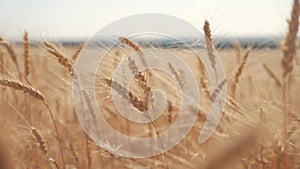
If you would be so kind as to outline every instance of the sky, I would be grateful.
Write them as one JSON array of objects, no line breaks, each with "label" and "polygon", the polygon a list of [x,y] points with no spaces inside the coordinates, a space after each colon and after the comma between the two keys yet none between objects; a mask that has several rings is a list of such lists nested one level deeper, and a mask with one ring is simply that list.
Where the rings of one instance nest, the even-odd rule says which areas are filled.
[{"label": "sky", "polygon": [[29,33],[30,37],[34,39],[49,38],[53,40],[68,39],[85,39],[91,37],[98,31],[105,26],[117,20],[127,16],[143,13],[159,13],[172,15],[182,19],[201,29],[206,19],[210,21],[213,34],[220,37],[246,37],[259,36],[272,37],[284,35],[286,28],[286,21],[291,10],[292,0],[104,0],[7,0],[0,0],[0,35],[8,39],[21,39],[25,29]]}]

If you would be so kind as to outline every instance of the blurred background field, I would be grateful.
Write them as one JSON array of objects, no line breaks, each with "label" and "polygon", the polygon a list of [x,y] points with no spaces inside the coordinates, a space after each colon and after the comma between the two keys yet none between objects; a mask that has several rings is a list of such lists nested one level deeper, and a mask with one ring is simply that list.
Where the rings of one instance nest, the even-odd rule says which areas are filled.
[{"label": "blurred background field", "polygon": [[[207,168],[214,169],[218,168],[277,169],[295,169],[300,167],[300,140],[299,136],[300,126],[299,84],[300,78],[298,37],[299,13],[299,0],[292,0],[293,4],[287,2],[289,16],[281,20],[285,26],[285,34],[277,36],[256,36],[252,35],[235,38],[215,35],[214,24],[208,25],[211,32],[203,31],[204,36],[211,40],[223,64],[226,77],[227,86],[226,103],[220,125],[209,140],[203,144],[198,144],[198,138],[209,109],[213,94],[219,94],[212,89],[208,81],[207,72],[203,71],[203,66],[194,55],[192,50],[168,41],[158,41],[156,46],[180,56],[195,74],[199,87],[199,93],[201,97],[200,108],[197,121],[185,139],[168,152],[151,158],[137,159],[126,158],[117,156],[96,145],[83,131],[76,116],[72,100],[72,73],[77,58],[83,48],[84,38],[58,38],[38,35],[34,32],[22,32],[13,35],[3,28],[0,41],[0,95],[0,123],[1,138],[0,145],[0,168],[58,168],[62,169],[127,168]],[[119,47],[110,48],[112,55],[105,58],[108,63],[99,69],[95,85],[98,104],[102,107],[104,116],[108,123],[121,133],[137,137],[149,137],[154,136],[170,127],[178,115],[180,98],[178,93],[179,89],[175,80],[160,72],[155,72],[153,76],[145,79],[147,83],[154,84],[150,88],[159,87],[172,97],[167,98],[168,104],[160,118],[155,121],[157,128],[151,124],[136,124],[125,119],[117,113],[110,94],[112,79],[112,74],[123,57],[132,55],[137,52],[133,46],[124,43]],[[133,87],[126,89],[132,92],[134,97],[139,98],[130,102],[137,110],[147,96],[144,88],[141,88],[139,79],[135,79]],[[144,41],[131,41],[142,49],[146,48]],[[167,83],[160,83],[162,77],[167,78]],[[143,76],[148,77],[149,71],[141,72]],[[170,86],[178,88],[174,91],[170,90]],[[284,19],[290,20],[287,25]],[[219,20],[216,16],[212,20]],[[63,30],[57,33],[64,34]],[[194,40],[190,38],[191,44]],[[108,147],[113,146],[107,143]]]}]

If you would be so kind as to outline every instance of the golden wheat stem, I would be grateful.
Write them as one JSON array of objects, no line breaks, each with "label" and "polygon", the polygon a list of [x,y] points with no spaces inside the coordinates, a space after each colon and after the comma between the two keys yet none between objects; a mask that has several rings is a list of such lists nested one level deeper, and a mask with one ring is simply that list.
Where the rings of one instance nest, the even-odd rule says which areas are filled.
[{"label": "golden wheat stem", "polygon": [[73,161],[74,159],[76,166],[78,164],[79,160],[79,159],[75,150],[72,144],[73,143],[69,143],[69,148],[72,155]]},{"label": "golden wheat stem", "polygon": [[5,99],[3,100],[5,101],[7,105],[9,105],[14,112],[22,119],[27,126],[31,128],[32,126],[31,125],[19,111],[8,101]]},{"label": "golden wheat stem", "polygon": [[284,159],[284,164],[285,168],[288,168],[288,156],[286,150],[286,144],[287,144],[286,142],[288,141],[287,134],[288,116],[289,118],[288,113],[288,112],[285,107],[287,99],[286,97],[288,96],[286,95],[287,89],[287,84],[284,80],[283,85],[282,96],[284,108],[283,109],[283,143],[284,157],[283,161]]},{"label": "golden wheat stem", "polygon": [[4,62],[3,53],[1,49],[0,52],[0,72],[3,77],[4,74]]},{"label": "golden wheat stem", "polygon": [[58,142],[59,147],[60,155],[62,162],[63,169],[65,169],[65,162],[63,154],[63,151],[61,143],[62,141],[61,142],[60,137],[57,125],[53,114],[49,106],[45,101],[44,99],[43,101],[42,101],[45,106],[47,109],[49,113],[55,129],[56,134],[56,138]]},{"label": "golden wheat stem", "polygon": [[59,167],[57,163],[53,158],[49,158],[49,161],[54,164],[55,168],[58,169],[59,169]]},{"label": "golden wheat stem", "polygon": [[241,58],[241,54],[242,48],[240,43],[239,42],[235,42],[237,43],[234,43],[234,48],[236,52],[237,59],[237,63],[240,63]]},{"label": "golden wheat stem", "polygon": [[87,169],[91,169],[91,156],[89,148],[89,139],[87,135],[85,133],[85,146],[87,158]]},{"label": "golden wheat stem", "polygon": [[[283,43],[283,57],[281,63],[281,65],[283,69],[283,89],[282,91],[283,105],[286,105],[287,97],[287,86],[288,86],[286,78],[288,75],[290,76],[294,66],[294,59],[296,56],[296,43],[299,26],[299,22],[300,6],[299,0],[294,0],[291,17],[291,19],[288,24],[289,24],[288,32],[285,39]],[[284,108],[284,116],[283,129],[284,137],[283,135],[284,147],[284,167],[288,169],[288,156],[286,151],[287,137],[287,124],[289,119],[287,118],[289,117],[287,113]]]},{"label": "golden wheat stem", "polygon": [[274,72],[264,63],[263,62],[263,66],[265,70],[268,74],[275,82],[278,87],[281,87],[282,85],[280,81],[276,76]]},{"label": "golden wheat stem", "polygon": [[210,90],[209,89],[206,83],[205,79],[206,75],[205,73],[206,71],[204,66],[201,60],[202,59],[198,59],[199,66],[200,72],[200,87],[204,90],[204,94],[205,92],[208,98],[212,97],[211,96]]}]

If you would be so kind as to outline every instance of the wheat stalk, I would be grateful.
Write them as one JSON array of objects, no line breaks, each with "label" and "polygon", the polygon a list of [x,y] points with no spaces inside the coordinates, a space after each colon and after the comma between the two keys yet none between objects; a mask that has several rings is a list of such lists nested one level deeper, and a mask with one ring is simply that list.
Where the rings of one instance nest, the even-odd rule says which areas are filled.
[{"label": "wheat stalk", "polygon": [[280,81],[276,76],[274,72],[264,63],[263,62],[263,67],[264,69],[268,74],[275,82],[278,87],[281,87],[282,85]]},{"label": "wheat stalk", "polygon": [[211,92],[210,94],[209,88],[206,83],[205,78],[206,76],[205,71],[206,73],[205,68],[201,60],[202,59],[198,59],[199,66],[200,72],[200,87],[204,90],[204,94],[205,92],[208,98],[212,97],[211,96]]},{"label": "wheat stalk", "polygon": [[10,42],[5,41],[1,36],[0,39],[0,44],[4,46],[10,55],[10,56],[16,67],[19,75],[19,78],[22,78],[21,72],[19,66],[17,59],[17,57],[13,48],[12,47],[9,43]]},{"label": "wheat stalk", "polygon": [[175,69],[170,62],[169,64],[168,62],[168,66],[171,72],[174,76],[176,80],[177,81],[181,88],[183,88],[183,84],[184,84],[182,79],[178,73],[177,73]]},{"label": "wheat stalk", "polygon": [[64,166],[64,160],[62,151],[61,142],[56,122],[54,118],[54,116],[49,106],[46,102],[44,97],[41,93],[41,92],[34,88],[30,86],[29,86],[17,81],[5,79],[0,79],[0,85],[3,86],[11,88],[15,90],[20,90],[27,94],[28,94],[33,97],[42,102],[46,107],[49,113],[55,129],[56,135],[57,133],[56,137],[59,143],[60,154]]},{"label": "wheat stalk", "polygon": [[141,99],[133,94],[133,92],[129,92],[129,97],[130,101],[134,107],[138,109],[139,111],[143,112],[148,110],[149,106],[148,102]]},{"label": "wheat stalk", "polygon": [[73,74],[73,67],[71,63],[69,61],[67,57],[63,54],[52,44],[48,42],[44,41],[43,42],[43,43],[47,51],[58,59],[58,61],[72,76]]},{"label": "wheat stalk", "polygon": [[0,52],[0,72],[3,77],[4,74],[4,62],[3,53],[1,49]]},{"label": "wheat stalk", "polygon": [[[144,67],[147,67],[147,64],[143,54],[142,49],[138,44],[125,37],[119,37],[119,40],[124,44],[128,46],[137,52],[141,59],[141,61]],[[149,76],[153,76],[152,75],[151,71],[148,71]]]},{"label": "wheat stalk", "polygon": [[91,169],[91,163],[92,159],[91,158],[91,154],[89,148],[89,138],[85,133],[85,148],[87,159],[87,169]]},{"label": "wheat stalk", "polygon": [[[283,105],[286,105],[287,85],[286,77],[291,74],[292,71],[294,66],[294,59],[296,56],[296,45],[297,35],[299,27],[299,21],[300,7],[299,0],[294,0],[293,8],[292,10],[291,19],[288,24],[289,24],[288,32],[282,46],[283,53],[283,57],[281,61],[281,65],[283,69],[283,84],[282,97]],[[283,111],[284,115],[283,124],[283,138],[284,146],[283,144],[284,156],[284,167],[289,169],[288,164],[288,155],[286,151],[286,144],[288,140],[287,135],[287,125],[289,118],[288,120],[289,117],[285,109]]]},{"label": "wheat stalk", "polygon": [[72,156],[72,157],[77,165],[79,161],[79,158],[72,144],[70,142],[69,146],[70,152]]},{"label": "wheat stalk", "polygon": [[129,39],[125,37],[119,37],[119,40],[123,43],[127,45],[133,49],[137,52],[142,53],[141,51],[142,51],[139,45],[135,43]]},{"label": "wheat stalk", "polygon": [[35,139],[39,145],[40,148],[44,154],[48,157],[48,151],[47,146],[44,140],[44,139],[40,133],[36,128],[32,127],[31,128],[31,132]]},{"label": "wheat stalk", "polygon": [[104,79],[108,86],[113,88],[123,99],[130,101],[131,104],[140,111],[143,111],[141,112],[148,110],[149,105],[147,101],[148,100],[143,100],[141,99],[132,92],[127,89],[127,88],[115,81],[109,78],[105,77]]},{"label": "wheat stalk", "polygon": [[[24,54],[23,52],[24,60],[24,77],[26,81],[30,84],[28,78],[30,71],[30,66],[29,49],[29,41],[28,34],[25,30],[23,38],[23,46]],[[29,107],[31,106],[29,106],[31,101],[26,98],[24,98],[26,111],[27,113],[28,111],[29,119],[31,119],[31,111]]]},{"label": "wheat stalk", "polygon": [[240,43],[239,42],[235,42],[237,43],[234,43],[234,48],[236,52],[237,60],[238,63],[240,63],[241,58],[241,54],[242,48]]},{"label": "wheat stalk", "polygon": [[15,53],[13,48],[12,48],[10,44],[1,37],[0,38],[0,44],[2,44],[7,50],[11,57],[11,58],[16,65],[18,65],[17,61],[17,57]]},{"label": "wheat stalk", "polygon": [[126,88],[121,84],[120,84],[117,82],[109,78],[105,77],[104,78],[105,83],[106,81],[107,86],[111,87],[121,96],[122,96],[123,99],[127,99],[128,97],[127,98],[128,89]]},{"label": "wheat stalk", "polygon": [[81,52],[85,45],[84,43],[82,44],[81,44],[75,52],[72,57],[72,60],[73,62],[76,61],[76,60]]},{"label": "wheat stalk", "polygon": [[243,70],[244,68],[250,55],[250,53],[251,49],[248,49],[244,55],[244,56],[241,63],[240,64],[236,73],[235,72],[234,81],[232,87],[232,92],[234,98],[236,94],[236,92],[237,86],[239,82],[240,78],[241,74],[242,76]]},{"label": "wheat stalk", "polygon": [[209,88],[206,83],[205,79],[202,77],[200,79],[200,85],[204,91],[204,92],[207,96],[209,99],[211,96],[211,94]]},{"label": "wheat stalk", "polygon": [[135,75],[139,73],[138,68],[134,60],[129,56],[127,57],[128,59],[128,67],[132,74]]},{"label": "wheat stalk", "polygon": [[44,101],[44,97],[41,93],[41,92],[34,88],[30,86],[29,86],[17,81],[5,79],[0,79],[0,85],[12,88],[16,90],[20,90],[27,94],[28,94],[33,97],[39,100]]},{"label": "wheat stalk", "polygon": [[59,167],[56,161],[54,160],[56,159],[51,158],[47,159],[49,160],[49,162],[53,163],[56,169],[59,169]]},{"label": "wheat stalk", "polygon": [[213,92],[211,96],[211,100],[213,103],[220,92],[223,87],[224,87],[227,82],[227,79],[222,80],[221,82]]},{"label": "wheat stalk", "polygon": [[282,46],[283,52],[283,56],[284,56],[281,62],[281,65],[283,69],[283,78],[285,78],[293,69],[293,61],[295,57],[296,53],[296,42],[299,24],[299,19],[300,9],[299,0],[294,0],[294,4],[293,6],[291,19],[292,20],[288,21],[289,26],[288,30],[289,30],[284,41]]},{"label": "wheat stalk", "polygon": [[[207,54],[211,63],[211,67],[212,66],[214,70],[215,76],[217,76],[216,65],[216,55],[214,53],[214,47],[213,40],[211,32],[210,24],[206,19],[203,28],[204,33],[205,37],[206,46]],[[200,79],[200,86],[204,89],[204,93],[208,96],[209,99],[211,96],[211,94],[207,85],[206,86],[205,77],[205,70],[202,64],[201,63],[200,68],[202,73],[202,77]]]},{"label": "wheat stalk", "polygon": [[28,77],[30,72],[30,65],[29,50],[29,41],[28,34],[25,30],[23,40],[24,41],[23,46],[24,44],[24,68],[25,76]]},{"label": "wheat stalk", "polygon": [[25,123],[30,129],[30,132],[37,143],[41,150],[44,154],[50,161],[54,163],[57,168],[57,169],[59,168],[57,164],[53,158],[49,158],[48,153],[47,145],[44,138],[40,133],[38,129],[32,126],[31,125],[24,117],[11,103],[6,100],[5,101],[11,108]]},{"label": "wheat stalk", "polygon": [[214,49],[213,40],[211,33],[210,25],[208,21],[206,20],[204,24],[204,27],[203,28],[205,36],[206,44],[207,53],[212,66],[214,69],[215,70],[216,61],[216,57],[214,53]]},{"label": "wheat stalk", "polygon": [[129,56],[127,57],[128,59],[128,67],[133,75],[135,76],[142,85],[142,88],[146,87],[150,85],[148,79],[148,77],[145,77],[147,76],[138,71],[138,68],[134,60]]},{"label": "wheat stalk", "polygon": [[[138,69],[134,60],[129,56],[128,57],[128,66],[132,73],[138,81],[138,84],[142,90],[144,94],[144,101],[142,101],[138,98],[134,98],[136,97],[132,95],[132,92],[130,96],[130,98],[134,100],[135,103],[132,104],[136,104],[137,107],[139,107],[139,110],[145,110],[145,107],[142,107],[146,105],[147,108],[149,104],[149,97],[151,89],[151,85],[149,81],[147,76],[143,73],[138,71]],[[130,92],[129,93],[130,95]],[[139,101],[136,101],[137,100]]]}]

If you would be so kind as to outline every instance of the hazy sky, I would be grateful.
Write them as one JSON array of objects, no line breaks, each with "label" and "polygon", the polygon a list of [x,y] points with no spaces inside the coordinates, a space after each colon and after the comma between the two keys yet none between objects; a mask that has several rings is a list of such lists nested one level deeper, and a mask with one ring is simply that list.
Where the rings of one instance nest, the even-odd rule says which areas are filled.
[{"label": "hazy sky", "polygon": [[208,19],[211,23],[214,34],[222,37],[239,36],[265,36],[272,37],[285,34],[286,20],[291,8],[292,0],[105,0],[41,0],[0,0],[0,35],[8,38],[21,39],[24,29],[28,31],[32,37],[39,38],[50,38],[56,40],[74,38],[87,38],[92,36],[104,26],[123,17],[135,14],[144,13],[160,13],[169,14],[183,19],[191,23],[201,29],[205,19]]}]

